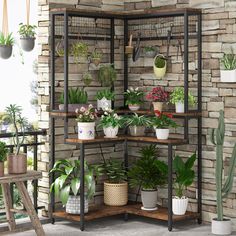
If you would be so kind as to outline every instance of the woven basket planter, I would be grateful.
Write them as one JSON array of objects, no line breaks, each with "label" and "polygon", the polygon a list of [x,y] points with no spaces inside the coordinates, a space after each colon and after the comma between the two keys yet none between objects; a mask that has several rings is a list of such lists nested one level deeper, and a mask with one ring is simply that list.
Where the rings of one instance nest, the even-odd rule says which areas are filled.
[{"label": "woven basket planter", "polygon": [[127,182],[116,184],[117,183],[112,183],[104,182],[104,203],[105,205],[114,206],[122,206],[127,204],[128,200],[128,184]]}]

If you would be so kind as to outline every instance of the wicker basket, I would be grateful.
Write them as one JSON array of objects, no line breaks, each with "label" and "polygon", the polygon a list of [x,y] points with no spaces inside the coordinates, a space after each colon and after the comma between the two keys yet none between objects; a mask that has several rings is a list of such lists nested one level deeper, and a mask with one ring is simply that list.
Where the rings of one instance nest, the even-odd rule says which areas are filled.
[{"label": "wicker basket", "polygon": [[113,206],[122,206],[127,204],[128,200],[128,184],[127,182],[116,184],[117,183],[112,183],[104,182],[104,202],[106,205]]}]

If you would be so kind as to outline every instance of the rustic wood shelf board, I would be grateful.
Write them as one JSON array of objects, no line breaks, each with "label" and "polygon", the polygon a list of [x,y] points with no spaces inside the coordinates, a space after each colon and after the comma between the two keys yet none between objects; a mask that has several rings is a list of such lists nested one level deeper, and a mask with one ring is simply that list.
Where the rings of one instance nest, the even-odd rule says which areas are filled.
[{"label": "rustic wood shelf board", "polygon": [[94,139],[88,140],[75,139],[69,138],[65,140],[67,144],[68,143],[75,144],[77,143],[82,144],[93,144],[100,143],[113,142],[117,142],[121,141],[119,142],[125,141],[125,137],[123,136],[119,136],[115,138],[106,138],[103,136],[99,136]]}]

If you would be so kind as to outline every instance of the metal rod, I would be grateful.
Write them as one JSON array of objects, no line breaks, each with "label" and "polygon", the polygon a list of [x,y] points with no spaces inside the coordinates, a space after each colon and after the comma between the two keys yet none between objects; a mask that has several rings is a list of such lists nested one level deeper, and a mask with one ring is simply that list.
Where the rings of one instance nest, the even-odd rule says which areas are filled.
[{"label": "metal rod", "polygon": [[[125,52],[125,48],[128,44],[128,20],[125,19],[124,22],[124,93],[128,88],[128,56]],[[125,99],[124,102],[124,107],[127,107],[125,103]]]},{"label": "metal rod", "polygon": [[82,142],[80,145],[80,227],[81,231],[84,231],[84,199],[85,201],[84,196],[84,186],[85,188],[84,183],[84,145]]},{"label": "metal rod", "polygon": [[51,60],[51,102],[50,109],[53,110],[55,109],[55,36],[55,15],[53,14],[50,15],[51,27]]},{"label": "metal rod", "polygon": [[[113,17],[110,21],[110,39],[111,37],[110,44],[110,63],[113,64],[114,67],[114,40],[115,30],[114,19]],[[114,91],[114,83],[112,83],[112,86],[111,90]],[[114,102],[112,99],[112,109],[114,109]]]},{"label": "metal rod", "polygon": [[198,111],[201,112],[202,110],[202,16],[200,13],[198,16]]},{"label": "metal rod", "polygon": [[[34,207],[36,211],[37,213],[38,211],[38,206],[37,202],[38,196],[38,180],[33,180],[33,189],[34,187],[33,193]],[[36,144],[34,147],[33,165],[33,169],[37,171],[38,165],[37,160],[38,162],[37,158],[38,156],[37,154],[38,150],[38,146]],[[34,135],[34,142],[37,143],[38,141],[38,136],[36,135]]]},{"label": "metal rod", "polygon": [[172,145],[170,144],[168,144],[168,230],[171,231],[172,231],[173,220],[172,206]]}]

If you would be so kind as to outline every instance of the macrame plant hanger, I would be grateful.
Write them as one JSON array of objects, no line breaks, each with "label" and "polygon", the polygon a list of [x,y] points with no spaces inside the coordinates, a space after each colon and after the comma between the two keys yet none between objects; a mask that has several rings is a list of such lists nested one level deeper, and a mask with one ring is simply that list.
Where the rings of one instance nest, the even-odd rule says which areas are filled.
[{"label": "macrame plant hanger", "polygon": [[26,0],[26,22],[27,26],[29,26],[30,12],[30,0]]},{"label": "macrame plant hanger", "polygon": [[5,38],[6,37],[8,36],[8,19],[7,4],[7,0],[3,0],[3,12],[2,27],[2,32]]}]

